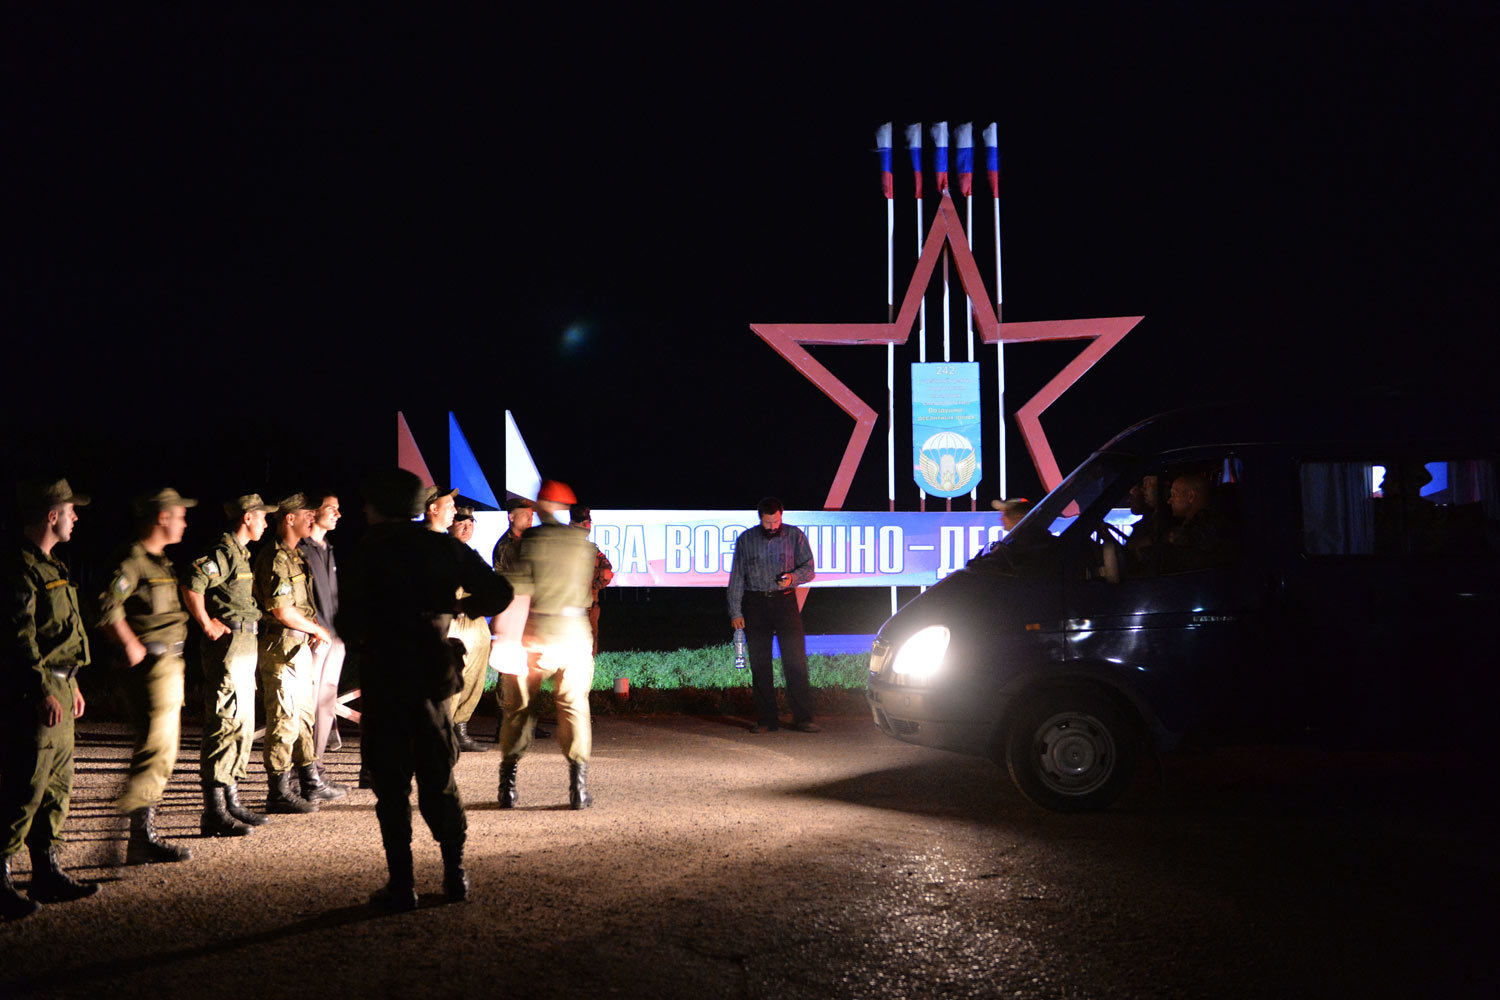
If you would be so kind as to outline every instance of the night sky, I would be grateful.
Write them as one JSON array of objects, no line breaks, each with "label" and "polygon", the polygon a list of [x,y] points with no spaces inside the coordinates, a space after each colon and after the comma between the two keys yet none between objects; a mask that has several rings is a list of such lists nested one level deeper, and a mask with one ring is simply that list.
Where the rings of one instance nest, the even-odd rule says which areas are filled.
[{"label": "night sky", "polygon": [[[395,411],[405,411],[437,477],[446,475],[446,413],[453,409],[500,490],[504,409],[512,409],[544,474],[566,479],[595,507],[745,508],[774,491],[792,508],[821,506],[852,423],[748,329],[751,322],[885,321],[885,211],[873,148],[878,124],[896,123],[897,298],[915,260],[914,206],[900,130],[908,121],[1000,123],[1006,321],[1145,315],[1144,322],[1043,419],[1065,470],[1124,425],[1162,409],[1203,400],[1391,386],[1492,394],[1497,314],[1495,64],[1500,8],[1474,2],[1397,15],[1294,7],[1234,14],[1195,6],[1049,19],[941,7],[877,21],[872,7],[846,17],[722,20],[729,9],[697,8],[667,22],[640,7],[608,14],[446,15],[425,8],[398,21],[238,6],[147,15],[110,8],[78,16],[10,11],[6,31],[5,464],[12,475],[55,469],[95,496],[101,525],[135,490],[165,482],[206,499],[327,482],[348,495],[368,466],[393,462]],[[1008,351],[1011,410],[1031,395],[1079,348],[1044,344]],[[814,351],[863,397],[884,399],[885,351],[868,347]],[[883,423],[856,480],[848,507],[885,508]],[[976,179],[975,238],[981,274],[993,281],[988,185]],[[1037,489],[1018,436],[1012,434],[1012,494]],[[930,351],[940,351],[936,284],[929,303]],[[984,396],[993,411],[993,349],[984,350]],[[917,503],[906,474],[899,505]]]}]

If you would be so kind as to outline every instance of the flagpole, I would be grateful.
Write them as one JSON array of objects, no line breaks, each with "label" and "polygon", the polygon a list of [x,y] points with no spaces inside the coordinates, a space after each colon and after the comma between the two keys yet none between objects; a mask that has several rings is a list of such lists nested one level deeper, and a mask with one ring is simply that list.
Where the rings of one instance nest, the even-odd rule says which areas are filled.
[{"label": "flagpole", "polygon": [[[972,215],[972,123],[963,123],[956,127],[955,136],[957,151],[957,161],[956,166],[959,177],[959,193],[965,200],[966,222],[965,237],[972,253],[972,234],[973,230]],[[965,287],[965,322],[966,350],[968,362],[974,363],[973,315],[972,304],[969,290]],[[977,510],[977,480],[970,494],[971,511]]]},{"label": "flagpole", "polygon": [[[882,175],[882,191],[886,204],[887,294],[887,323],[894,324],[894,273],[895,227],[892,158],[892,143],[893,123],[888,121],[877,129],[877,147]],[[887,451],[888,511],[895,512],[895,346],[893,342],[887,344],[887,406],[888,412]],[[893,616],[898,609],[898,590],[893,584],[890,588],[890,611]]]},{"label": "flagpole", "polygon": [[[946,120],[935,124],[931,130],[934,148],[934,163],[936,183],[940,199],[949,195],[948,175],[948,132]],[[942,247],[942,306],[943,360],[945,364],[951,362],[951,303],[949,279],[949,247],[946,240]],[[952,512],[952,496],[945,498],[944,510]]]},{"label": "flagpole", "polygon": [[[997,123],[991,121],[982,134],[986,145],[987,171],[993,198],[993,215],[996,277],[996,320],[1001,323],[1000,331],[1003,335],[1003,298],[999,193],[999,169],[998,132]],[[1005,377],[1004,342],[1002,337],[997,343],[997,392],[999,415],[999,431],[998,435],[999,457],[998,473],[1000,498],[1008,497],[1006,450],[1007,446],[1007,417],[1005,403],[1006,382]]]},{"label": "flagpole", "polygon": [[[920,263],[923,244],[923,225],[924,219],[922,193],[921,122],[906,126],[906,142],[910,152],[914,175],[916,203],[916,242],[917,258]],[[925,322],[925,289],[923,289],[919,302],[919,313],[918,334],[919,362],[926,363]],[[919,510],[925,511],[926,492],[919,486]]]}]

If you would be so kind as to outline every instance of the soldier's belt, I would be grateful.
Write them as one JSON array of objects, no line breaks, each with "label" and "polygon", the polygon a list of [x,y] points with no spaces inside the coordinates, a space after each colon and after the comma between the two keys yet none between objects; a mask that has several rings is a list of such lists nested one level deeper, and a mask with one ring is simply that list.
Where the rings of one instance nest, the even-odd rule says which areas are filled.
[{"label": "soldier's belt", "polygon": [[160,657],[170,655],[180,655],[184,650],[184,642],[169,643],[149,642],[144,645],[148,654],[155,657]]},{"label": "soldier's belt", "polygon": [[290,628],[283,625],[272,623],[267,626],[269,634],[274,634],[278,631],[283,634],[297,641],[306,641],[312,638],[311,634],[306,632]]},{"label": "soldier's belt", "polygon": [[228,629],[232,632],[247,632],[252,635],[258,634],[259,622],[231,622],[226,624]]},{"label": "soldier's belt", "polygon": [[67,667],[56,667],[48,668],[51,673],[60,680],[67,681],[72,681],[81,668],[81,665],[75,664]]},{"label": "soldier's belt", "polygon": [[567,607],[554,612],[539,612],[533,611],[529,613],[535,617],[546,618],[573,618],[586,617],[588,612],[588,608],[577,608]]}]

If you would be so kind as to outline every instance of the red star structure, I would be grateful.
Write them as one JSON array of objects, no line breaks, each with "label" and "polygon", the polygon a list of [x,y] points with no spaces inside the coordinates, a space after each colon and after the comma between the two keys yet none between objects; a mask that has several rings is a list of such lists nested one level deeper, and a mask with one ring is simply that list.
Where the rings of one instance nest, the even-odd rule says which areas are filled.
[{"label": "red star structure", "polygon": [[825,510],[841,509],[878,417],[877,411],[857,396],[801,345],[905,345],[915,323],[923,297],[945,243],[951,247],[961,286],[971,299],[976,327],[984,344],[1079,340],[1092,342],[1016,412],[1016,421],[1044,486],[1051,491],[1063,478],[1040,422],[1040,415],[1142,320],[1142,316],[1001,324],[991,305],[951,197],[945,192],[894,323],[878,324],[751,324],[751,329],[855,420],[855,426],[825,501]]}]

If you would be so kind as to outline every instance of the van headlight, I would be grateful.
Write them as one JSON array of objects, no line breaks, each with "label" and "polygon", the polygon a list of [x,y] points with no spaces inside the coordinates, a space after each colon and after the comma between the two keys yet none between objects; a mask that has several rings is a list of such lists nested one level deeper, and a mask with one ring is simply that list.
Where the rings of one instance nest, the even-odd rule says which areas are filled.
[{"label": "van headlight", "polygon": [[913,679],[926,679],[935,674],[942,666],[950,638],[950,631],[946,626],[934,625],[922,629],[905,641],[897,651],[892,668],[893,673]]}]

